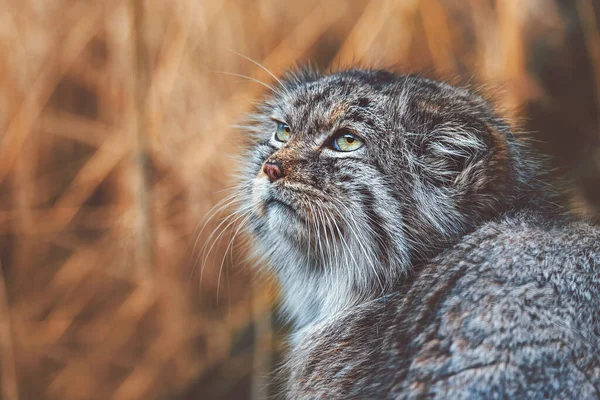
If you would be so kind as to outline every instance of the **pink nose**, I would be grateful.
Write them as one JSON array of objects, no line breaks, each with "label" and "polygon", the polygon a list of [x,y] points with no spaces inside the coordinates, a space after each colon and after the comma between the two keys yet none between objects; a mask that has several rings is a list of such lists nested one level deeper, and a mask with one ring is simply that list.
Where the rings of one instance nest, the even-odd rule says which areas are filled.
[{"label": "pink nose", "polygon": [[277,180],[282,178],[284,175],[282,167],[280,162],[276,161],[267,161],[264,165],[263,167],[263,171],[268,177],[271,182],[273,182]]}]

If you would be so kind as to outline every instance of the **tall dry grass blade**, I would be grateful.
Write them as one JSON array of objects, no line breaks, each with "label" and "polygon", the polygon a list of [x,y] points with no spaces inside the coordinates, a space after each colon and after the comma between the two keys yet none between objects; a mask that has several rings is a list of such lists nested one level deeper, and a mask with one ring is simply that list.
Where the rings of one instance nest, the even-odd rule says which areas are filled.
[{"label": "tall dry grass blade", "polygon": [[151,168],[152,156],[152,144],[158,128],[149,113],[153,104],[153,96],[151,88],[153,71],[149,70],[152,63],[145,37],[148,29],[148,4],[142,0],[134,0],[131,7],[127,12],[131,14],[129,18],[133,22],[131,26],[130,47],[134,49],[134,62],[130,65],[133,79],[132,85],[135,93],[135,98],[130,98],[134,125],[130,133],[134,148],[130,149],[135,155],[128,166],[128,173],[127,179],[135,215],[133,223],[134,229],[135,250],[137,259],[135,272],[140,275],[138,279],[150,279],[156,276],[156,263],[154,245],[156,241],[155,220],[151,202],[152,174]]},{"label": "tall dry grass blade", "polygon": [[453,36],[450,23],[447,18],[447,12],[441,4],[439,0],[420,0],[419,6],[420,14],[429,50],[432,57],[435,69],[441,74],[455,74],[458,72],[455,53],[452,41]]},{"label": "tall dry grass blade", "polygon": [[6,283],[1,262],[0,263],[0,381],[1,389],[0,394],[2,399],[11,400],[18,400],[18,390],[14,348],[12,336],[11,310],[8,302],[8,298],[6,292]]},{"label": "tall dry grass blade", "polygon": [[[5,179],[17,158],[26,139],[31,132],[37,120],[55,88],[66,72],[97,32],[102,16],[101,10],[97,9],[90,13],[88,8],[83,8],[75,26],[71,27],[70,32],[59,48],[60,52],[56,54],[52,53],[34,82],[28,87],[23,101],[11,119],[0,141],[0,184]],[[108,2],[108,6],[118,0],[113,0]]]},{"label": "tall dry grass blade", "polygon": [[501,0],[496,0],[497,16],[501,50],[500,57],[497,61],[499,68],[495,79],[499,82],[506,82],[510,89],[505,98],[505,108],[511,109],[518,104],[523,104],[527,95],[527,91],[522,90],[528,85],[524,84],[530,81],[526,67],[525,52],[525,44],[521,25],[523,9],[517,2]]},{"label": "tall dry grass blade", "polygon": [[80,170],[69,186],[55,203],[54,209],[48,221],[43,221],[42,226],[42,230],[52,230],[59,231],[65,228],[75,216],[77,211],[92,194],[102,182],[113,170],[117,165],[131,150],[131,144],[126,141],[120,132],[115,132],[106,139],[102,145],[85,165]]},{"label": "tall dry grass blade", "polygon": [[[388,0],[376,0],[368,2],[362,11],[358,20],[354,23],[352,28],[337,52],[332,62],[332,65],[349,65],[354,62],[359,63],[364,60],[370,47],[374,44],[377,37],[381,31],[387,18],[392,12],[394,5],[399,3]],[[419,0],[407,0],[407,3],[413,3]]]}]

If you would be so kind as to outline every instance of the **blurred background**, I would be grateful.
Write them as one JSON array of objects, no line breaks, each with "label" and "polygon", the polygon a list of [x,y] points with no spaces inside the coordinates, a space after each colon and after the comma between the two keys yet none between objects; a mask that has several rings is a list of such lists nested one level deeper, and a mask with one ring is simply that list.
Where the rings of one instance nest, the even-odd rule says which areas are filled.
[{"label": "blurred background", "polygon": [[226,223],[227,208],[217,212],[202,229],[211,209],[226,195],[245,134],[232,128],[266,90],[253,80],[273,81],[263,69],[236,53],[249,57],[277,74],[289,67],[309,63],[323,69],[357,65],[391,68],[465,81],[495,93],[497,106],[533,135],[535,147],[552,157],[552,174],[568,178],[568,206],[591,216],[600,211],[600,2],[593,0],[330,0],[326,1],[240,0],[0,0],[0,399],[260,399],[277,397],[278,387],[273,373],[285,349],[285,330],[276,315],[277,289],[270,278],[257,275],[244,261],[243,240],[232,241],[236,226]]}]

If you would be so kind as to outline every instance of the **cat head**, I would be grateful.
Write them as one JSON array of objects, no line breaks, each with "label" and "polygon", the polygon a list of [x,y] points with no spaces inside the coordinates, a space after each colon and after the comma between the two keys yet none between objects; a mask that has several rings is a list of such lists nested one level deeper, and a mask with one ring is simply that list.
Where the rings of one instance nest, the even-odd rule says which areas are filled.
[{"label": "cat head", "polygon": [[510,207],[525,190],[534,169],[520,155],[521,149],[504,120],[497,116],[486,101],[464,89],[416,76],[400,76],[380,70],[348,70],[323,76],[311,69],[287,74],[270,96],[258,106],[247,129],[253,136],[253,145],[245,164],[240,191],[243,199],[241,210],[248,218],[250,230],[255,239],[257,256],[265,258],[278,274],[284,286],[284,296],[297,296],[287,303],[313,303],[308,310],[295,310],[299,305],[287,304],[296,318],[309,318],[305,314],[319,314],[335,300],[324,300],[329,289],[331,297],[361,298],[391,289],[417,263],[428,259],[482,222]]}]

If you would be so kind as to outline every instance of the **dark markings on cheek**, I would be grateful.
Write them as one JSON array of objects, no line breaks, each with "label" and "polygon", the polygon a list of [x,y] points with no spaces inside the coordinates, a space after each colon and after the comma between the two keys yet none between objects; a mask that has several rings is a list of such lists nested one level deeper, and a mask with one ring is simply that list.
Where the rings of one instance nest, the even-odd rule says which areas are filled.
[{"label": "dark markings on cheek", "polygon": [[380,176],[386,176],[386,173],[383,167],[377,159],[374,160],[376,161],[372,164],[367,164],[370,166],[375,169]]},{"label": "dark markings on cheek", "polygon": [[362,165],[371,166],[371,165],[362,158],[360,157],[348,156],[346,156],[342,157],[336,158],[338,157],[331,158],[339,162],[341,170],[342,168],[343,170],[345,165],[347,162],[351,166],[358,164]]},{"label": "dark markings on cheek", "polygon": [[341,182],[345,183],[350,182],[353,180],[353,175],[346,174],[342,174],[338,176],[338,181]]},{"label": "dark markings on cheek", "polygon": [[[378,175],[383,177],[388,176],[382,165],[375,158],[375,162],[371,162],[363,158],[355,157],[345,157],[341,160],[345,161],[352,160],[351,167],[355,167],[357,164],[365,167],[371,169],[375,169]],[[342,163],[341,168],[347,170],[351,168],[344,168]],[[357,170],[356,168],[352,168],[352,170]]]},{"label": "dark markings on cheek", "polygon": [[[412,182],[406,179],[401,186],[387,188],[388,195],[394,200],[393,213],[397,216],[393,222],[397,228],[399,223],[400,231],[410,237],[419,237],[419,231],[418,227],[421,225],[415,215],[415,210],[419,208],[414,204],[414,200],[411,195],[414,191]],[[415,250],[411,244],[405,249],[411,258],[411,262],[416,262],[422,258],[419,249]],[[412,243],[409,239],[408,244]]]},{"label": "dark markings on cheek", "polygon": [[339,163],[338,163],[337,159],[333,158],[323,158],[321,162],[324,168],[331,173],[337,173],[340,169]]},{"label": "dark markings on cheek", "polygon": [[377,254],[380,261],[385,265],[389,265],[389,260],[388,253],[394,248],[390,237],[385,228],[385,224],[383,219],[375,209],[376,205],[375,198],[369,187],[358,187],[358,191],[361,196],[361,200],[365,214],[368,216],[368,223],[375,234],[375,244],[377,248]]}]

